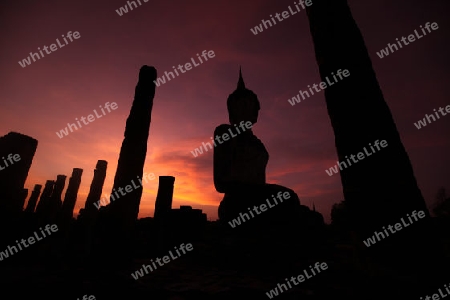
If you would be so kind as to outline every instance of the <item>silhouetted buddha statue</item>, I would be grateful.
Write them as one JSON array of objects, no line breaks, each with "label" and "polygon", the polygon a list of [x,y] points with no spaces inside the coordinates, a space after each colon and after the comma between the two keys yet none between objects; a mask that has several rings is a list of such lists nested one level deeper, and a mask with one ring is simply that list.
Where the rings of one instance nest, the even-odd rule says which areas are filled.
[{"label": "silhouetted buddha statue", "polygon": [[[230,124],[219,125],[214,132],[214,139],[218,136],[223,138],[218,140],[214,149],[214,183],[217,191],[225,194],[218,211],[220,221],[227,222],[239,217],[241,218],[241,225],[237,227],[253,230],[264,233],[271,231],[279,231],[279,229],[289,227],[289,231],[298,227],[292,225],[296,224],[300,215],[300,202],[296,193],[292,190],[282,186],[273,184],[267,184],[265,173],[269,155],[263,143],[253,134],[251,127],[257,122],[260,104],[256,94],[246,88],[240,71],[237,89],[228,97],[227,104]],[[262,211],[261,204],[266,204],[266,209]],[[224,138],[223,134],[228,134],[229,138]],[[258,206],[256,211],[253,207]]]}]

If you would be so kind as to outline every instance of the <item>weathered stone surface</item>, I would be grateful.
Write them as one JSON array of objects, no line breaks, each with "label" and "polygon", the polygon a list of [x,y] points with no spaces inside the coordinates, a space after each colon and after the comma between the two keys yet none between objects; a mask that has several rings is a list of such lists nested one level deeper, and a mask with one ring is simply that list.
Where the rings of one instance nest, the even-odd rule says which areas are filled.
[{"label": "weathered stone surface", "polygon": [[382,226],[396,222],[414,210],[424,210],[428,214],[424,199],[418,187],[409,158],[402,143],[390,110],[384,98],[378,82],[362,36],[352,16],[346,0],[317,0],[307,11],[321,77],[323,81],[338,70],[349,70],[350,76],[325,89],[325,94],[328,111],[335,135],[335,142],[339,161],[345,161],[345,157],[362,151],[377,140],[386,140],[388,144],[386,148],[341,171],[344,196],[354,220],[355,229],[363,235],[371,234]]},{"label": "weathered stone surface", "polygon": [[50,200],[49,204],[48,217],[47,222],[54,222],[59,214],[61,210],[62,204],[62,193],[64,189],[67,176],[65,175],[57,175],[57,180],[55,181],[55,185]]},{"label": "weathered stone surface", "polygon": [[121,149],[114,181],[112,193],[123,190],[129,185],[133,185],[132,191],[123,195],[116,199],[111,198],[110,204],[104,209],[100,209],[100,222],[103,229],[100,234],[105,237],[106,242],[102,245],[112,250],[111,251],[124,253],[124,258],[129,248],[127,245],[132,237],[130,236],[138,216],[141,197],[143,189],[139,182],[142,177],[145,160],[147,152],[147,144],[151,119],[151,115],[153,104],[153,100],[155,93],[155,82],[157,73],[155,67],[144,66],[140,68],[139,77],[132,106],[126,124],[124,138]]},{"label": "weathered stone surface", "polygon": [[98,208],[94,204],[100,200],[102,193],[104,182],[106,177],[107,165],[107,161],[103,160],[98,160],[94,171],[94,175],[91,184],[89,193],[86,200],[84,209],[83,213],[90,218],[94,218],[98,213]]},{"label": "weathered stone surface", "polygon": [[37,184],[35,185],[29,200],[27,204],[27,206],[25,210],[28,213],[34,213],[39,196],[41,192],[42,186],[43,185]]},{"label": "weathered stone surface", "polygon": [[36,215],[37,213],[39,219],[43,219],[47,213],[49,209],[50,202],[51,196],[53,192],[55,184],[55,181],[51,180],[47,180],[44,189],[42,193],[38,205],[37,203],[36,211]]},{"label": "weathered stone surface", "polygon": [[78,229],[81,234],[79,241],[82,246],[81,253],[87,258],[91,253],[93,242],[97,229],[96,224],[99,214],[99,210],[94,203],[98,203],[101,197],[107,169],[107,161],[103,160],[98,160],[94,171],[94,175],[90,186],[90,190],[85,203],[85,207],[80,210],[77,220]]},{"label": "weathered stone surface", "polygon": [[22,189],[22,191],[23,192],[19,193],[19,201],[18,205],[23,209],[26,199],[28,195],[28,189]]},{"label": "weathered stone surface", "polygon": [[165,218],[169,215],[172,208],[172,203],[174,187],[175,177],[171,176],[159,176],[159,183],[157,195],[155,203],[155,209],[154,216],[155,220],[160,220]]},{"label": "weathered stone surface", "polygon": [[57,181],[47,181],[46,185],[42,194],[36,210],[38,216],[39,224],[44,225],[52,222],[56,222],[59,214],[61,210],[62,203],[61,196],[65,185],[66,175],[57,175]]},{"label": "weathered stone surface", "polygon": [[[153,100],[155,93],[155,84],[152,80],[156,80],[156,69],[148,66],[143,66],[140,70],[138,83],[135,90],[135,95],[130,113],[126,122],[125,134],[120,153],[116,172],[114,180],[113,190],[124,189],[128,185],[132,184],[132,180],[138,183],[138,177],[142,178],[145,159],[147,151],[147,143],[151,119],[151,115],[153,104]],[[116,225],[123,229],[128,228],[133,225],[137,218],[139,212],[139,208],[142,191],[142,186],[121,197],[115,201],[112,200],[108,208],[108,217],[114,219]]]},{"label": "weathered stone surface", "polygon": [[[407,220],[413,211],[424,211],[425,218],[395,234],[380,241],[374,246],[365,249],[367,253],[375,258],[382,264],[408,271],[413,276],[426,277],[441,273],[434,268],[441,265],[443,256],[442,249],[438,244],[426,204],[416,181],[410,160],[403,145],[391,113],[378,82],[366,47],[360,31],[345,0],[317,0],[307,11],[320,74],[323,81],[338,70],[349,70],[349,77],[325,89],[326,104],[335,135],[335,143],[339,161],[345,161],[346,157],[363,151],[364,147],[368,148],[377,140],[387,142],[387,147],[344,169],[340,173],[346,205],[350,220],[350,226],[361,241],[373,236],[375,231],[380,232],[385,228]],[[397,288],[405,293],[419,286],[404,286]],[[417,289],[416,294],[422,294]]]},{"label": "weathered stone surface", "polygon": [[14,218],[23,211],[24,185],[36,151],[38,143],[36,139],[30,137],[16,132],[9,132],[7,135],[0,137],[0,214]]},{"label": "weathered stone surface", "polygon": [[61,210],[61,215],[62,221],[70,221],[73,217],[73,211],[76,203],[78,191],[80,186],[83,169],[74,168],[70,179]]}]

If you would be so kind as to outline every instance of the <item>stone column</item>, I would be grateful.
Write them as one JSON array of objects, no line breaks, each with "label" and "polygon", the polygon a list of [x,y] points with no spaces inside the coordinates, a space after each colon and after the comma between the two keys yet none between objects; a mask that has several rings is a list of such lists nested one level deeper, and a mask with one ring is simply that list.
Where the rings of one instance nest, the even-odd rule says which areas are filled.
[{"label": "stone column", "polygon": [[[135,94],[130,113],[126,122],[124,137],[120,153],[112,191],[111,194],[120,193],[120,197],[116,199],[111,196],[110,203],[104,213],[100,212],[100,218],[101,226],[105,226],[109,234],[103,235],[108,239],[107,246],[113,253],[127,253],[130,249],[128,244],[131,238],[131,234],[138,216],[142,190],[139,180],[142,176],[147,151],[147,147],[153,102],[155,91],[156,70],[154,67],[144,66],[140,69],[138,82],[135,90]],[[126,186],[131,186],[131,191],[125,193]]]},{"label": "stone column", "polygon": [[23,209],[26,199],[28,195],[28,189],[22,189],[22,191],[19,195],[19,200],[20,200],[18,204],[22,209],[23,212]]},{"label": "stone column", "polygon": [[67,176],[63,175],[57,175],[57,179],[55,182],[52,194],[49,200],[48,204],[48,208],[46,212],[44,213],[45,217],[40,220],[44,223],[53,223],[57,220],[57,216],[58,216],[61,210],[62,202],[61,198],[63,190],[65,185],[65,181]]},{"label": "stone column", "polygon": [[0,137],[0,214],[7,218],[16,218],[23,210],[24,185],[36,151],[38,143],[36,139],[30,137],[16,132],[9,132],[7,135]]},{"label": "stone column", "polygon": [[81,210],[77,220],[80,225],[83,235],[81,243],[83,247],[82,251],[85,257],[89,256],[91,253],[93,243],[93,239],[97,230],[96,225],[97,218],[99,213],[99,209],[94,205],[100,200],[106,175],[107,167],[107,161],[103,160],[98,160],[94,171],[94,175],[91,184],[89,193],[86,200],[84,209]]},{"label": "stone column", "polygon": [[159,185],[155,205],[154,220],[160,220],[166,218],[170,212],[172,208],[172,203],[175,177],[171,176],[159,176]]},{"label": "stone column", "polygon": [[39,219],[41,219],[45,217],[49,208],[51,196],[53,192],[55,181],[51,180],[47,180],[44,189],[42,193],[38,205],[37,203],[36,211],[36,215],[37,213]]},{"label": "stone column", "polygon": [[40,194],[41,193],[42,185],[36,184],[34,187],[34,188],[27,204],[27,206],[25,210],[28,213],[34,213],[35,208]]},{"label": "stone column", "polygon": [[162,251],[168,243],[170,243],[173,234],[172,230],[174,230],[172,222],[172,213],[171,215],[174,186],[175,177],[171,176],[159,176],[159,183],[157,195],[155,203],[155,208],[154,217],[157,239],[158,250]]},{"label": "stone column", "polygon": [[87,197],[83,214],[89,216],[93,217],[97,215],[98,210],[94,204],[95,203],[100,200],[106,175],[107,167],[107,161],[103,160],[98,160],[97,162],[89,193]]},{"label": "stone column", "polygon": [[80,186],[83,169],[74,168],[70,179],[61,210],[61,221],[70,221],[73,217],[73,211],[76,203],[78,191]]},{"label": "stone column", "polygon": [[[401,140],[390,110],[384,98],[378,82],[362,36],[353,18],[345,0],[318,0],[307,10],[318,64],[322,81],[330,80],[333,84],[325,89],[326,104],[335,135],[335,141],[339,162],[347,162],[347,167],[340,171],[345,199],[352,213],[355,229],[365,236],[384,225],[398,221],[414,210],[424,210],[428,216],[428,211],[416,181],[410,161]],[[338,69],[349,71],[350,75],[334,83],[332,72],[336,76]],[[351,154],[365,153],[365,158],[350,165],[347,161]],[[387,146],[378,150],[374,145],[376,141],[386,140]]]},{"label": "stone column", "polygon": [[[407,215],[411,215],[413,211],[424,211],[425,217],[399,232],[386,237],[370,248],[366,248],[367,252],[380,263],[396,267],[409,275],[427,274],[428,266],[435,265],[429,260],[435,257],[440,257],[429,226],[430,222],[429,213],[418,185],[407,153],[403,145],[391,113],[380,87],[361,33],[351,13],[346,0],[314,0],[312,5],[307,10],[320,75],[323,82],[331,81],[332,85],[327,85],[325,96],[328,111],[335,136],[335,143],[339,161],[348,163],[340,172],[344,195],[351,218],[350,223],[361,242],[374,235],[375,231],[382,232],[384,226],[394,225],[402,220],[408,220]],[[364,153],[364,158],[350,164],[346,161],[360,152]],[[347,69],[350,74],[342,79],[336,76],[338,69],[342,72]],[[377,149],[374,143],[386,140],[387,146]],[[402,298],[407,298],[411,288],[405,289]],[[334,76],[339,79],[335,83]]]}]

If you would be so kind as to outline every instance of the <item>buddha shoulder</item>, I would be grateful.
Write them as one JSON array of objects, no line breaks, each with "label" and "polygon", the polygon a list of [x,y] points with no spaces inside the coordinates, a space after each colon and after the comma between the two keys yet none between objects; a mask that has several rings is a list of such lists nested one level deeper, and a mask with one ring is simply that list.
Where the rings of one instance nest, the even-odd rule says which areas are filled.
[{"label": "buddha shoulder", "polygon": [[227,124],[222,124],[218,126],[217,126],[214,131],[214,136],[218,135],[221,136],[225,133],[227,133],[232,127],[231,125]]}]

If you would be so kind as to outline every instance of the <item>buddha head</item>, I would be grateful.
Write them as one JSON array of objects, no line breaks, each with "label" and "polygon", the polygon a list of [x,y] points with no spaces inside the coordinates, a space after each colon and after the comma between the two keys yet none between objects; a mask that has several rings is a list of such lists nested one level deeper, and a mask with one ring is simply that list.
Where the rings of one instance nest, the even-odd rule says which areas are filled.
[{"label": "buddha head", "polygon": [[259,110],[260,110],[260,104],[256,94],[252,91],[246,88],[242,76],[241,69],[239,73],[239,78],[236,90],[231,94],[229,96],[227,100],[227,106],[229,117],[229,121],[231,125],[235,124],[239,124],[242,120],[245,124],[245,122],[250,121],[253,125],[257,122]]}]

